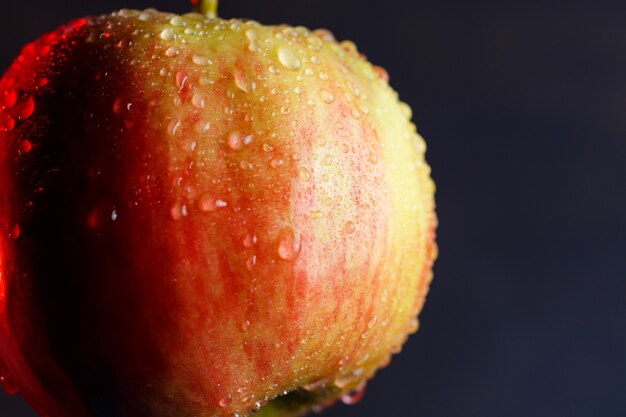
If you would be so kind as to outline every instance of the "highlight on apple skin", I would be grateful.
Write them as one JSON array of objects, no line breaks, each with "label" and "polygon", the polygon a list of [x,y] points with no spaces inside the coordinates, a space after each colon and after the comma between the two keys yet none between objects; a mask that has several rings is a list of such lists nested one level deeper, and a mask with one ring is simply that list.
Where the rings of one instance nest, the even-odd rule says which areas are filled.
[{"label": "highlight on apple skin", "polygon": [[214,1],[201,3],[203,13],[177,15],[153,11],[122,10],[108,15],[76,20],[26,46],[0,82],[0,372],[7,392],[19,392],[40,414],[51,417],[197,417],[258,415],[266,417],[296,416],[331,405],[338,399],[354,403],[364,386],[418,328],[417,318],[426,297],[436,255],[433,183],[424,156],[426,145],[411,122],[411,110],[389,86],[386,71],[369,63],[350,41],[337,42],[329,31],[214,18]]}]

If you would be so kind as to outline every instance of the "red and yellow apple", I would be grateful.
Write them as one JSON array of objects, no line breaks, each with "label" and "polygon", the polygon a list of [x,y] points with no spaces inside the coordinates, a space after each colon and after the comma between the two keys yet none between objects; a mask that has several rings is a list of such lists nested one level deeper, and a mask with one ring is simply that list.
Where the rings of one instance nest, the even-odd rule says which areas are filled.
[{"label": "red and yellow apple", "polygon": [[411,121],[411,110],[389,86],[385,70],[370,64],[351,42],[337,43],[329,32],[214,18],[211,1],[201,4],[205,12],[181,16],[149,10],[124,10],[108,15],[77,20],[27,45],[0,82],[0,368],[5,386],[18,391],[37,410],[48,417],[187,417],[242,416],[255,411],[262,416],[296,416],[326,405],[364,385],[417,328],[417,318],[427,293],[435,251],[434,185],[424,159],[425,145]]}]

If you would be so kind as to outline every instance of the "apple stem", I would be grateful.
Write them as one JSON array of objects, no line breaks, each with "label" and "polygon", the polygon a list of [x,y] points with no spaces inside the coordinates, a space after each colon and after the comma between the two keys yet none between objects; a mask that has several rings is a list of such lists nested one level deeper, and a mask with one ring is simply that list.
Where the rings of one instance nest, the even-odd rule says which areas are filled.
[{"label": "apple stem", "polygon": [[218,0],[192,0],[192,3],[196,12],[204,15],[209,18],[217,18]]}]

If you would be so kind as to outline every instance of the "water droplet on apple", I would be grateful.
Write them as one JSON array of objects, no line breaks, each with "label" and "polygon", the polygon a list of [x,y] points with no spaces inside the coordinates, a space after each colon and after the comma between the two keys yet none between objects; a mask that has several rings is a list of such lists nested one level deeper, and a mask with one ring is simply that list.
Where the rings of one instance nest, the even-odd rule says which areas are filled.
[{"label": "water droplet on apple", "polygon": [[278,256],[282,259],[287,261],[291,261],[295,260],[299,256],[301,249],[301,239],[299,233],[294,232],[292,228],[288,227],[282,230],[279,235],[278,244]]},{"label": "water droplet on apple", "polygon": [[320,92],[320,96],[323,102],[329,104],[333,102],[334,100],[334,96],[329,91],[325,90],[321,90]]},{"label": "water droplet on apple", "polygon": [[353,96],[357,97],[357,98],[359,97],[361,93],[359,88],[355,85],[351,83],[348,83],[348,87]]},{"label": "water droplet on apple", "polygon": [[177,35],[175,31],[171,28],[165,28],[160,34],[160,36],[163,40],[172,41],[176,40],[177,39]]},{"label": "water droplet on apple", "polygon": [[417,332],[419,328],[419,320],[415,317],[410,320],[409,324],[407,332],[410,334],[413,334]]},{"label": "water droplet on apple", "polygon": [[196,91],[193,95],[192,98],[192,105],[197,108],[202,110],[205,106],[205,101],[203,97],[200,93]]},{"label": "water droplet on apple", "polygon": [[300,86],[296,86],[294,90],[296,94],[300,95],[301,93],[302,95],[303,90]]},{"label": "water droplet on apple", "polygon": [[248,270],[252,271],[254,268],[256,264],[257,260],[257,256],[256,255],[252,255],[246,262],[246,266]]},{"label": "water droplet on apple", "polygon": [[311,62],[316,65],[320,65],[321,63],[321,62],[320,58],[316,56],[312,56],[311,58]]},{"label": "water droplet on apple", "polygon": [[146,9],[139,15],[139,19],[143,21],[151,21],[154,16],[154,12],[150,9]]},{"label": "water droplet on apple", "polygon": [[184,204],[180,202],[176,202],[170,209],[170,214],[171,218],[175,220],[179,220],[188,215],[188,207]]},{"label": "water droplet on apple", "polygon": [[237,151],[242,149],[243,147],[243,135],[238,131],[234,131],[230,132],[227,138],[227,143],[230,149]]},{"label": "water droplet on apple", "polygon": [[28,118],[33,114],[35,107],[35,101],[33,97],[29,96],[24,103],[19,113],[19,119],[24,120]]},{"label": "water droplet on apple", "polygon": [[300,69],[301,65],[301,61],[297,54],[289,47],[284,45],[278,48],[278,54],[279,62],[286,68],[292,70],[296,70]]},{"label": "water droplet on apple", "polygon": [[325,215],[323,211],[319,210],[313,210],[309,212],[311,213],[310,214],[313,219],[321,219],[325,217]]},{"label": "water droplet on apple", "polygon": [[174,47],[170,47],[166,50],[165,55],[168,57],[175,57],[179,55],[180,54],[180,50]]},{"label": "water droplet on apple", "polygon": [[329,154],[327,154],[322,161],[325,166],[329,166],[332,165],[333,159],[333,157]]},{"label": "water droplet on apple", "polygon": [[4,94],[2,105],[5,110],[6,110],[10,109],[16,104],[19,97],[18,93],[14,90],[9,90],[11,91],[5,91]]},{"label": "water droplet on apple", "polygon": [[172,25],[177,27],[186,26],[186,23],[184,19],[180,16],[175,16],[171,18],[170,23]]},{"label": "water droplet on apple", "polygon": [[199,134],[208,132],[210,130],[211,124],[210,122],[200,121],[194,125],[194,129],[196,133],[200,133]]},{"label": "water droplet on apple", "polygon": [[322,389],[331,382],[328,378],[321,378],[312,381],[303,385],[302,388],[307,391],[312,392],[318,391]]},{"label": "water droplet on apple", "polygon": [[400,102],[399,104],[402,112],[406,119],[411,120],[412,116],[412,110],[410,106],[406,103],[404,102]]},{"label": "water droplet on apple", "polygon": [[258,401],[254,404],[254,408],[250,412],[254,414],[258,413],[267,402],[267,400],[263,401]]},{"label": "water droplet on apple", "polygon": [[206,212],[213,212],[220,208],[227,207],[228,203],[226,201],[214,198],[211,194],[207,193],[207,194],[202,195],[198,201],[198,207],[201,211]]},{"label": "water droplet on apple", "polygon": [[187,74],[183,71],[182,70],[177,72],[175,77],[176,79],[176,84],[178,87],[180,92],[183,90],[188,79],[188,78]]},{"label": "water droplet on apple", "polygon": [[387,71],[383,68],[379,66],[375,65],[374,64],[373,68],[375,72],[378,76],[381,79],[386,82],[389,82],[389,75]]},{"label": "water droplet on apple", "polygon": [[304,167],[303,167],[299,169],[299,176],[303,181],[307,182],[311,180],[311,175],[309,171]]},{"label": "water droplet on apple", "polygon": [[358,49],[355,43],[351,41],[342,41],[341,44],[342,49],[350,55],[358,58],[360,55],[358,51]]},{"label": "water droplet on apple", "polygon": [[307,68],[304,73],[306,74],[304,75],[310,76],[314,75],[315,72],[314,71],[312,68]]},{"label": "water droplet on apple", "polygon": [[20,154],[27,154],[32,150],[33,146],[31,142],[27,139],[25,139],[20,142],[20,148],[19,150]]},{"label": "water droplet on apple", "polygon": [[250,29],[245,32],[245,34],[249,41],[249,50],[253,52],[259,52],[259,49],[257,41],[258,41],[258,35],[254,30]]},{"label": "water droplet on apple", "polygon": [[354,405],[361,401],[365,393],[366,385],[366,381],[363,381],[354,391],[348,394],[343,395],[341,399],[344,404],[349,405]]},{"label": "water droplet on apple", "polygon": [[129,46],[129,45],[133,42],[128,39],[122,39],[114,46],[119,49],[123,49]]},{"label": "water droplet on apple", "polygon": [[7,114],[5,114],[2,126],[6,131],[12,131],[14,128],[16,123],[14,118]]},{"label": "water droplet on apple", "polygon": [[168,129],[169,134],[173,136],[176,135],[181,125],[181,122],[177,120],[170,122]]},{"label": "water droplet on apple", "polygon": [[272,159],[270,163],[270,166],[273,168],[278,168],[284,165],[284,160],[282,159]]},{"label": "water droplet on apple", "polygon": [[21,228],[19,224],[17,223],[15,223],[11,230],[9,234],[12,239],[14,240],[18,239],[21,235]]},{"label": "water droplet on apple", "polygon": [[324,81],[327,81],[329,78],[328,74],[324,72],[320,72],[319,74],[319,78]]},{"label": "water droplet on apple", "polygon": [[335,38],[332,32],[326,29],[317,29],[312,32],[312,33],[319,38],[325,41],[331,42],[335,42]]},{"label": "water droplet on apple", "polygon": [[281,109],[281,113],[284,115],[288,115],[291,111],[291,109],[290,108],[286,106],[282,106]]},{"label": "water droplet on apple", "polygon": [[228,406],[232,403],[232,397],[229,395],[219,400],[219,406],[223,408],[224,408]]},{"label": "water droplet on apple", "polygon": [[254,234],[247,234],[244,238],[242,242],[243,246],[246,248],[250,248],[256,245],[256,244],[258,240],[256,235]]},{"label": "water droplet on apple", "polygon": [[197,65],[202,66],[212,65],[213,63],[208,57],[200,55],[193,55],[192,58],[192,62]]},{"label": "water droplet on apple", "polygon": [[252,80],[241,70],[237,69],[234,73],[234,78],[236,86],[241,90],[246,93],[252,92],[256,90],[256,83]]},{"label": "water droplet on apple", "polygon": [[333,382],[334,385],[342,389],[354,384],[358,382],[361,378],[364,372],[364,368],[358,368],[350,373],[341,376],[335,379]]}]

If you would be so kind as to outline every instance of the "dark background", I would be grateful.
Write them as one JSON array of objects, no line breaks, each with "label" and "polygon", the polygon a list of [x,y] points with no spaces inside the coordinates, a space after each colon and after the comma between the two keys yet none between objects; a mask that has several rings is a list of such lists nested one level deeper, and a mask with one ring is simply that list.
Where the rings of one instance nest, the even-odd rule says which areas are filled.
[{"label": "dark background", "polygon": [[[443,0],[366,2],[362,0],[223,0],[219,12],[224,17],[244,17],[266,22],[330,28],[339,39],[352,39],[373,62],[388,69],[392,85],[414,109],[414,120],[428,143],[428,157],[437,186],[440,256],[419,333],[411,338],[401,354],[369,384],[365,399],[355,407],[337,406],[324,416],[465,417],[624,416],[626,412],[626,116],[626,3],[599,1],[541,2]],[[107,12],[120,7],[142,8],[150,6],[179,13],[189,10],[185,0],[86,1],[2,0],[0,7],[0,68],[4,71],[23,44],[77,16]],[[35,417],[18,397],[0,396],[0,417]]]}]

